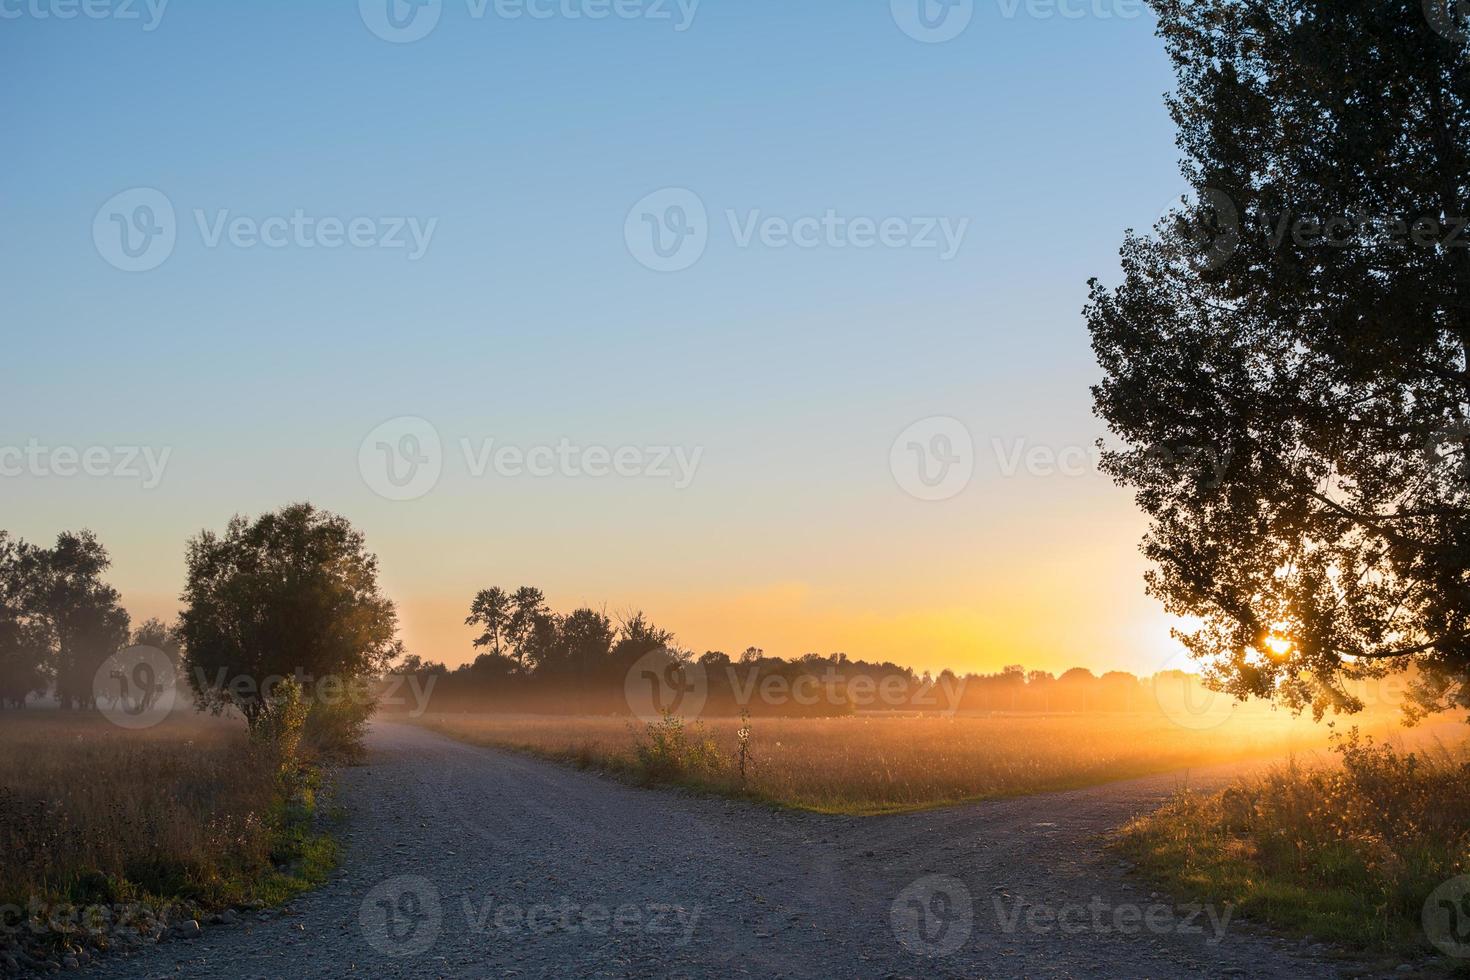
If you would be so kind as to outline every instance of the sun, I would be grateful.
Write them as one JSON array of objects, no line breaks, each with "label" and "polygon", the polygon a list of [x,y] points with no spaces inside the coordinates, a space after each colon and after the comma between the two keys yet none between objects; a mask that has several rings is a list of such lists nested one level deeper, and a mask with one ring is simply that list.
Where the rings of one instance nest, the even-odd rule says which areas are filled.
[{"label": "sun", "polygon": [[1265,639],[1266,653],[1275,660],[1284,660],[1289,656],[1295,644],[1290,638],[1273,633]]}]

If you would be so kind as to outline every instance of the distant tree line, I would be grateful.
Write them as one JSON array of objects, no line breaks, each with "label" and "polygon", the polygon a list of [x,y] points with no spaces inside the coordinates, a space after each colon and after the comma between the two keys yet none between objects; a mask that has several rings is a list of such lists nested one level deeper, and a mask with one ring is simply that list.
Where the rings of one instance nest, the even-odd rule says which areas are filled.
[{"label": "distant tree line", "polygon": [[1099,676],[1079,667],[1057,676],[1012,665],[995,674],[922,673],[895,663],[852,659],[845,653],[809,653],[794,659],[771,656],[753,645],[733,657],[722,651],[693,652],[679,647],[673,634],[637,611],[615,621],[603,611],[584,607],[562,615],[548,608],[542,590],[527,586],[511,591],[495,586],[475,595],[465,623],[479,630],[473,645],[480,653],[473,661],[453,669],[409,654],[395,672],[418,676],[424,689],[432,682],[432,709],[446,711],[513,711],[551,713],[629,713],[630,684],[636,689],[640,667],[664,665],[676,673],[668,684],[689,687],[705,714],[769,714],[830,717],[861,711],[972,711],[1063,712],[1140,710],[1153,704],[1150,684],[1129,673],[1113,671]]},{"label": "distant tree line", "polygon": [[[587,606],[562,614],[551,609],[539,588],[485,589],[473,597],[465,623],[475,628],[475,660],[455,669],[405,653],[397,637],[396,610],[379,589],[377,561],[349,521],[299,503],[255,519],[235,517],[221,533],[203,531],[188,542],[182,613],[173,626],[152,618],[134,629],[115,589],[103,579],[111,561],[92,532],[62,532],[50,548],[28,544],[0,530],[0,707],[14,707],[47,692],[66,710],[94,708],[107,659],[130,645],[163,650],[175,666],[180,686],[201,710],[236,711],[264,738],[280,728],[282,712],[305,704],[307,732],[322,746],[350,751],[359,741],[389,673],[417,680],[416,710],[615,714],[678,713],[832,716],[866,711],[977,712],[1121,712],[1157,709],[1153,679],[1115,671],[1098,676],[1080,667],[1055,675],[1011,665],[996,673],[924,673],[890,662],[852,659],[844,652],[780,658],[753,646],[733,656],[715,649],[696,655],[639,611],[615,618]],[[280,682],[290,680],[289,697],[277,697]]]}]

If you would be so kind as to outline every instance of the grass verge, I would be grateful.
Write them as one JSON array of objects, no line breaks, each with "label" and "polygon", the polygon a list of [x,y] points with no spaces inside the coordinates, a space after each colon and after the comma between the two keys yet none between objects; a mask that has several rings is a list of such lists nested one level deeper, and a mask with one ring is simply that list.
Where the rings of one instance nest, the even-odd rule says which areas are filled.
[{"label": "grass verge", "polygon": [[84,961],[98,950],[157,941],[171,929],[230,909],[275,906],[322,882],[335,864],[337,844],[320,826],[317,801],[323,778],[320,768],[302,765],[283,778],[276,761],[251,748],[242,727],[206,718],[175,719],[138,733],[119,729],[100,717],[48,711],[0,713],[0,892],[0,955],[39,962]]},{"label": "grass verge", "polygon": [[1403,958],[1453,956],[1441,965],[1470,977],[1470,963],[1454,964],[1454,956],[1470,958],[1470,879],[1455,881],[1470,870],[1470,812],[1465,795],[1470,783],[1470,756],[1465,749],[1430,748],[1405,751],[1360,738],[1355,731],[1337,743],[1339,765],[1283,765],[1214,794],[1181,793],[1156,812],[1136,820],[1122,831],[1117,845],[1146,874],[1188,900],[1232,904],[1240,914],[1292,935],[1307,937],[1367,955]]}]

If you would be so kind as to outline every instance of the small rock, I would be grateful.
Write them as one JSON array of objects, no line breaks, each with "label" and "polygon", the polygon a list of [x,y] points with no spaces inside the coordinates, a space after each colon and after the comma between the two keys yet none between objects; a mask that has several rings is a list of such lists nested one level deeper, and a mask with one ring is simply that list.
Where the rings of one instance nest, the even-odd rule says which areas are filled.
[{"label": "small rock", "polygon": [[170,935],[175,938],[184,939],[190,939],[197,938],[202,932],[201,926],[197,920],[191,919],[179,923],[170,929]]}]

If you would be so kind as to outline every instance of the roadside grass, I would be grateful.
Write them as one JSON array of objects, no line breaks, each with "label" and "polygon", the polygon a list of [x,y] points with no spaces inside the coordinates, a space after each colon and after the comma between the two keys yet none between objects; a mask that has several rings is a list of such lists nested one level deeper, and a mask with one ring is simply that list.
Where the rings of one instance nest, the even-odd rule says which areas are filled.
[{"label": "roadside grass", "polygon": [[74,941],[105,947],[110,936],[83,936],[48,924],[53,909],[146,909],[145,920],[167,907],[175,921],[229,908],[275,906],[324,880],[336,861],[336,842],[315,826],[320,771],[308,765],[283,784],[276,761],[250,747],[243,724],[198,716],[176,716],[142,732],[119,729],[100,715],[28,710],[0,712],[0,904],[8,910],[0,926],[0,945],[23,938],[44,953]]},{"label": "roadside grass", "polygon": [[[1337,741],[1338,764],[1284,764],[1212,794],[1180,793],[1157,812],[1137,819],[1121,831],[1117,845],[1147,875],[1189,900],[1232,904],[1242,914],[1277,929],[1364,953],[1403,956],[1435,955],[1422,926],[1426,900],[1442,883],[1470,871],[1470,747],[1420,746],[1411,751],[1359,737],[1356,732]],[[1465,963],[1456,975],[1470,975]]]},{"label": "roadside grass", "polygon": [[1325,732],[1310,723],[1274,715],[1258,719],[1232,719],[1227,726],[1202,732],[1181,728],[1160,715],[1092,715],[949,717],[906,715],[803,719],[759,718],[752,722],[751,763],[742,782],[737,766],[739,718],[714,718],[692,723],[642,725],[626,718],[444,714],[428,714],[416,723],[462,741],[523,751],[558,762],[603,771],[637,783],[671,785],[820,812],[862,815],[910,811],[990,798],[1072,788],[1191,767],[1317,748],[1325,745]]}]

